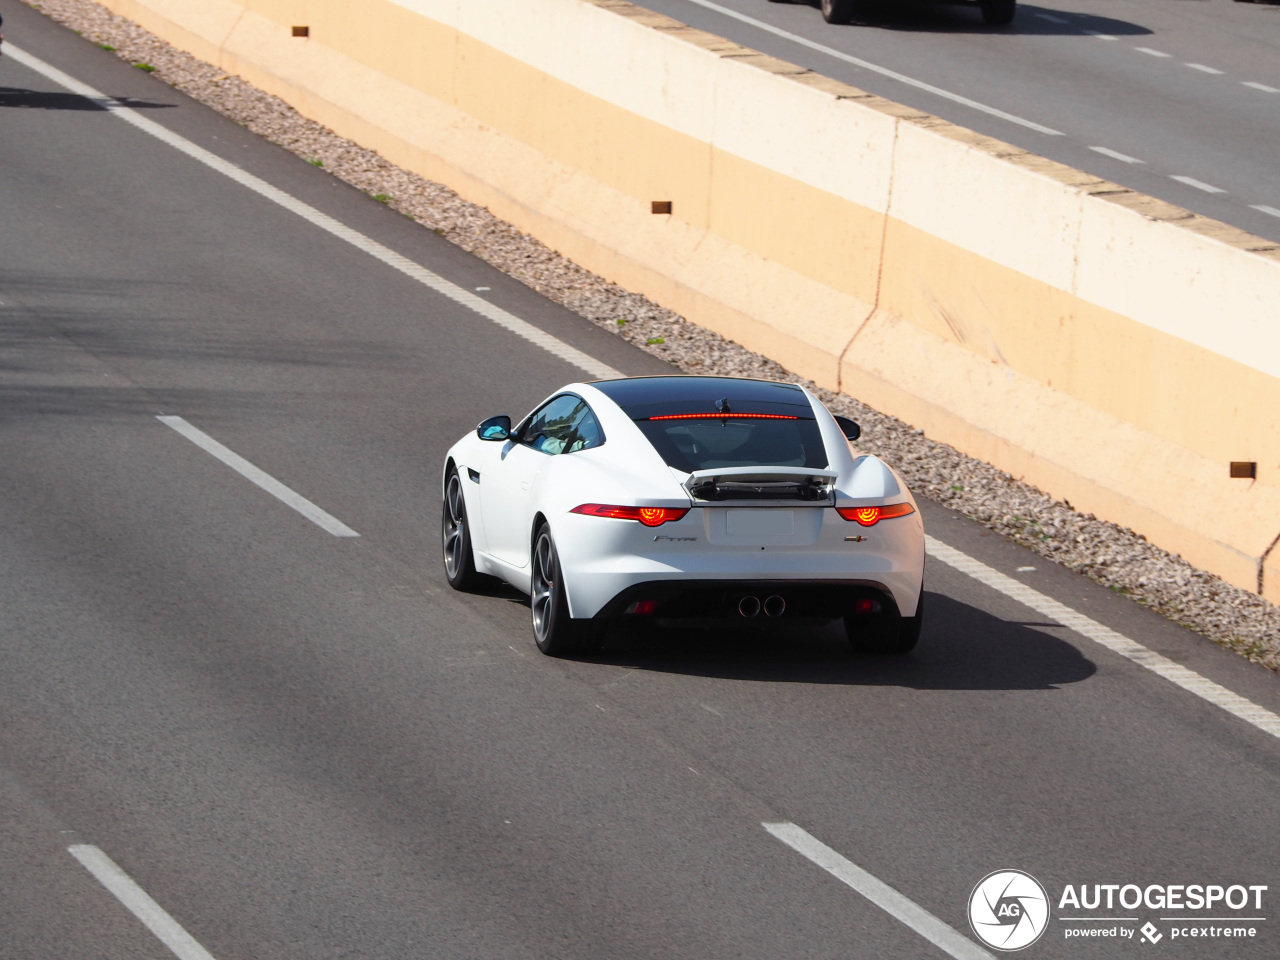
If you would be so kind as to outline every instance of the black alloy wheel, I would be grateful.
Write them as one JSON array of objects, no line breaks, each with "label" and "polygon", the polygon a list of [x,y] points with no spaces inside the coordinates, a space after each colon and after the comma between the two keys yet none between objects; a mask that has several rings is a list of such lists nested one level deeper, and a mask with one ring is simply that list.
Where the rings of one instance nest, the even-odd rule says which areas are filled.
[{"label": "black alloy wheel", "polygon": [[474,589],[481,576],[475,569],[470,530],[461,481],[456,468],[451,468],[447,478],[442,510],[441,528],[443,561],[447,580],[453,589],[463,591]]},{"label": "black alloy wheel", "polygon": [[531,563],[531,584],[530,603],[535,643],[543,653],[552,656],[564,656],[597,651],[603,640],[602,625],[594,620],[576,620],[571,618],[557,552],[548,525],[544,523],[540,528],[535,539]]}]

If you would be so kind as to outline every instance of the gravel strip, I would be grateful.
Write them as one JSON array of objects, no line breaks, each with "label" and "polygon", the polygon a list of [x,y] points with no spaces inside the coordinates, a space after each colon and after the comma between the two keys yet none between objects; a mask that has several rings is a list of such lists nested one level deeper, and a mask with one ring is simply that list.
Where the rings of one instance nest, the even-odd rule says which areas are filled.
[{"label": "gravel strip", "polygon": [[[798,381],[781,366],[589,272],[445,187],[393,166],[382,157],[305,118],[280,99],[170,46],[144,29],[89,0],[25,0],[31,6],[269,140],[280,145],[414,219],[558,303],[686,371]],[[1085,514],[986,463],[973,459],[850,397],[820,389],[806,382],[833,411],[856,419],[864,428],[862,448],[895,464],[914,491],[958,511],[1051,560],[1082,573],[1270,669],[1280,671],[1280,609],[1253,593],[1233,586],[1156,547],[1132,531]]]}]

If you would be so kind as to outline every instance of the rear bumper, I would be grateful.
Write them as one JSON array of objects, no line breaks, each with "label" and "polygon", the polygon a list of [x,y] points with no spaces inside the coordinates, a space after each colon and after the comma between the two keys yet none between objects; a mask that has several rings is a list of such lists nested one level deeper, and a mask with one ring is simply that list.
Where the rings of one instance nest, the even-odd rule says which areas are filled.
[{"label": "rear bumper", "polygon": [[[858,601],[873,601],[875,611],[897,612],[897,606],[891,594],[875,581],[725,580],[662,580],[636,584],[624,590],[604,605],[596,615],[596,619],[707,620],[757,619],[761,621],[809,619],[828,620],[872,611],[858,608]],[[633,612],[639,602],[653,605],[640,615]]]},{"label": "rear bumper", "polygon": [[809,543],[708,544],[706,525],[694,510],[682,521],[648,529],[636,522],[570,515],[558,518],[552,525],[573,618],[607,617],[636,598],[637,587],[653,591],[651,598],[700,597],[711,605],[724,603],[718,591],[742,593],[753,586],[785,586],[804,600],[800,607],[825,610],[843,608],[842,591],[852,597],[855,590],[873,590],[887,595],[904,616],[914,616],[923,580],[925,555],[922,525],[918,514],[885,521],[867,529],[840,519],[834,510],[825,510],[821,529]]}]

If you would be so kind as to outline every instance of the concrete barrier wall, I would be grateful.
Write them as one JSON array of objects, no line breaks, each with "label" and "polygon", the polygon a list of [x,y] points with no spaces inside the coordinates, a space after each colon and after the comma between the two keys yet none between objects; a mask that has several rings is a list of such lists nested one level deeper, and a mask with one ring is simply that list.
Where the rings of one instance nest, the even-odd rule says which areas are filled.
[{"label": "concrete barrier wall", "polygon": [[[300,111],[411,169],[448,184],[580,263],[829,387],[840,388],[1101,517],[1126,525],[1229,581],[1280,598],[1280,527],[1280,253],[1278,246],[615,0],[234,0],[104,0],[105,4],[174,43],[283,97]],[[1229,479],[1231,460],[1258,461],[1257,481]],[[655,199],[673,203],[671,216],[650,214]],[[309,27],[307,40],[290,35],[294,25]]]}]

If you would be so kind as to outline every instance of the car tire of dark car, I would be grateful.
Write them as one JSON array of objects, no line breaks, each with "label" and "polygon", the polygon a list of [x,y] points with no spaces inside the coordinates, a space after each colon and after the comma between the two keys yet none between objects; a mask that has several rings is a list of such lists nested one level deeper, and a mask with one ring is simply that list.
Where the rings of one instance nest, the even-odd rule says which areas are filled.
[{"label": "car tire of dark car", "polygon": [[447,476],[442,507],[441,531],[442,539],[442,556],[447,580],[453,589],[467,592],[476,588],[484,576],[475,569],[470,529],[461,482],[456,468],[451,467]]},{"label": "car tire of dark car", "polygon": [[893,655],[904,655],[911,652],[918,643],[923,623],[924,609],[924,595],[922,590],[914,617],[903,617],[894,610],[887,610],[872,617],[851,615],[844,618],[844,624],[849,642],[854,651],[859,653]]},{"label": "car tire of dark car", "polygon": [[832,24],[847,24],[852,20],[859,5],[857,0],[821,0],[821,11],[825,21]]},{"label": "car tire of dark car", "polygon": [[1011,23],[1016,13],[1016,0],[986,0],[981,5],[981,12],[984,23],[991,25],[1007,25]]},{"label": "car tire of dark car", "polygon": [[598,651],[603,641],[603,623],[588,619],[575,619],[571,617],[558,556],[549,526],[544,523],[539,529],[535,538],[531,561],[531,585],[530,602],[535,643],[543,653],[552,656],[567,656]]}]

